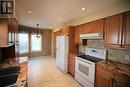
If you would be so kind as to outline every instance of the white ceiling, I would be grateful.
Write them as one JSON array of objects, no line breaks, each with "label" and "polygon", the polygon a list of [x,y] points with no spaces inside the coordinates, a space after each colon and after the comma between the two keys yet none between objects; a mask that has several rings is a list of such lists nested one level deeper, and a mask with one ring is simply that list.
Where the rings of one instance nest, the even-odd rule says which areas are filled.
[{"label": "white ceiling", "polygon": [[[19,23],[22,25],[34,27],[36,27],[37,22],[38,23],[40,24],[40,28],[53,28],[60,25],[68,22],[76,18],[80,17],[84,15],[95,11],[101,9],[110,5],[114,3],[119,0],[16,0],[16,10],[19,17]],[[83,11],[80,9],[84,7],[87,10]],[[28,12],[29,10],[33,12],[30,15]],[[58,19],[62,20],[59,23]]]}]

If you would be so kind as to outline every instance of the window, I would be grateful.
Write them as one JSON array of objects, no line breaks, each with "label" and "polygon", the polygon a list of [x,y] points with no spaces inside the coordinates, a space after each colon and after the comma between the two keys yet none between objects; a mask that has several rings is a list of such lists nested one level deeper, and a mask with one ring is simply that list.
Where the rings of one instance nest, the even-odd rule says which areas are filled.
[{"label": "window", "polygon": [[27,53],[29,52],[29,35],[28,34],[24,34],[20,33],[18,36],[19,42],[19,50],[20,54]]},{"label": "window", "polygon": [[38,34],[39,38],[35,36],[38,36],[36,35],[31,35],[31,51],[42,51],[42,38],[41,37],[43,36],[39,35]]}]

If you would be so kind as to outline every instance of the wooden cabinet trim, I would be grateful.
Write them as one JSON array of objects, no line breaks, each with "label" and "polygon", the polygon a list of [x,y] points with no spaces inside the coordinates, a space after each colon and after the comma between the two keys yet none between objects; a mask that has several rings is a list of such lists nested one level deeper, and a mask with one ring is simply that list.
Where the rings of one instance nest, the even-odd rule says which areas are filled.
[{"label": "wooden cabinet trim", "polygon": [[[122,45],[123,48],[130,49],[130,25],[129,26],[130,22],[130,12],[129,12],[125,14],[124,17],[123,31]],[[127,36],[128,34],[129,36]],[[128,44],[127,42],[128,40]]]}]

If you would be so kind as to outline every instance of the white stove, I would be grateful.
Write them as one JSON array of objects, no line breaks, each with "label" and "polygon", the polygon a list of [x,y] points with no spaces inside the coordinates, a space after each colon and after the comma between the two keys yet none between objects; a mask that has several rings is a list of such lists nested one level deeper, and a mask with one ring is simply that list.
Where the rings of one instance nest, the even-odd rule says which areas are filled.
[{"label": "white stove", "polygon": [[76,57],[76,61],[75,65],[76,63],[75,72],[75,79],[85,87],[94,87],[95,83],[95,66],[96,62],[100,61],[104,59],[105,61],[106,57],[106,52],[108,51],[100,49],[88,48],[86,46],[85,51],[85,55],[80,55]]}]

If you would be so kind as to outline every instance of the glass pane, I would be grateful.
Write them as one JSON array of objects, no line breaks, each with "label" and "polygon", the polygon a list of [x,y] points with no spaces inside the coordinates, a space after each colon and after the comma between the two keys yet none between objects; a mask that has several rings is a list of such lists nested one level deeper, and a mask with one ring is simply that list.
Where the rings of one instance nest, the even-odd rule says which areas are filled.
[{"label": "glass pane", "polygon": [[89,68],[88,67],[84,65],[79,63],[79,71],[83,73],[88,76],[89,74]]},{"label": "glass pane", "polygon": [[20,54],[27,53],[29,52],[29,35],[27,34],[19,34],[19,38],[18,36],[19,42],[19,50]]},{"label": "glass pane", "polygon": [[36,37],[37,35],[31,35],[31,50],[34,51],[41,51],[42,49],[42,42],[41,35],[38,35],[40,37]]}]

